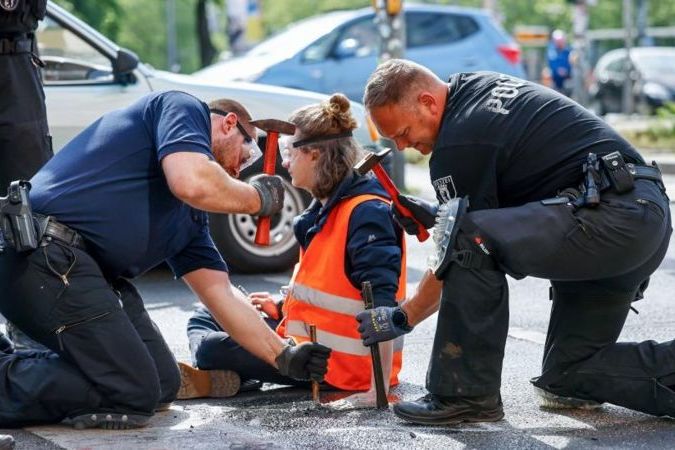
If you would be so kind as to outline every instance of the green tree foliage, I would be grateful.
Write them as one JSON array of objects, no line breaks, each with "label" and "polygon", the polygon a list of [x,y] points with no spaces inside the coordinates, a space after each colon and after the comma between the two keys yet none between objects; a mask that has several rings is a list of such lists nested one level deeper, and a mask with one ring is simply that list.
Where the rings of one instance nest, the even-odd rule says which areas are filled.
[{"label": "green tree foliage", "polygon": [[53,0],[53,1],[84,20],[91,26],[104,34],[115,41],[119,35],[124,12],[118,0]]}]

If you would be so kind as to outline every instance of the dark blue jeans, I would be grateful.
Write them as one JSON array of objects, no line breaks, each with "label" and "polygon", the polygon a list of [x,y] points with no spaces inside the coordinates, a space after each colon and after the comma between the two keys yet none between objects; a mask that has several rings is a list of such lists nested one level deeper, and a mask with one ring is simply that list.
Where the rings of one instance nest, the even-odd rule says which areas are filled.
[{"label": "dark blue jeans", "polygon": [[[180,385],[180,375],[174,358],[156,326],[150,319],[139,294],[129,281],[120,279],[110,284],[104,277],[95,261],[85,251],[52,243],[29,253],[17,254],[10,248],[0,255],[0,312],[33,339],[49,348],[50,352],[22,352],[0,355],[0,426],[22,426],[27,424],[58,422],[67,417],[94,411],[112,411],[151,415],[159,403],[173,401]],[[67,274],[68,285],[55,274]]]},{"label": "dark blue jeans", "polygon": [[[223,330],[210,313],[204,307],[199,307],[188,321],[187,331],[194,367],[205,370],[232,370],[239,374],[242,380],[253,379],[282,385],[307,386],[307,382],[300,381],[281,375],[277,369],[258,358],[242,347]],[[270,328],[275,329],[280,321],[267,318],[266,322]]]}]

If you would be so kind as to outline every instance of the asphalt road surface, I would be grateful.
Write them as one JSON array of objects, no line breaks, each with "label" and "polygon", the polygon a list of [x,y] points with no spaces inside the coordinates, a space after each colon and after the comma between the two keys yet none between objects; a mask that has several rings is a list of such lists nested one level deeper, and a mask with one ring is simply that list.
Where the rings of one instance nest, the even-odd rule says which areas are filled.
[{"label": "asphalt road surface", "polygon": [[[168,412],[159,413],[145,429],[120,432],[95,430],[76,431],[64,426],[44,426],[12,431],[18,442],[17,448],[128,449],[207,449],[224,448],[243,449],[292,448],[415,449],[496,448],[500,449],[599,448],[675,448],[675,420],[656,418],[608,404],[595,411],[548,412],[539,408],[528,380],[538,375],[550,307],[547,282],[534,278],[516,282],[510,279],[511,317],[503,374],[502,394],[506,415],[504,420],[496,423],[445,427],[413,426],[398,420],[391,412],[369,409],[338,412],[313,406],[309,390],[266,385],[262,391],[244,394],[230,399],[176,402]],[[167,269],[158,269],[137,281],[151,315],[158,324],[179,360],[189,360],[185,324],[198,300],[180,281],[174,281]],[[635,304],[640,314],[630,314],[620,340],[635,341],[650,339],[661,341],[675,339],[675,309],[672,302],[675,289],[675,246],[671,245],[668,255],[653,278],[645,299]],[[406,340],[401,384],[392,393],[399,398],[412,399],[425,394],[424,381],[435,328],[434,316],[415,329]],[[431,246],[409,238],[408,289],[412,290],[426,267],[426,253]],[[275,291],[288,280],[290,273],[249,276],[233,276],[234,283],[243,285],[250,291],[264,290]],[[408,170],[408,180],[419,186],[422,195],[430,195],[424,170]],[[668,176],[669,192],[675,192],[675,177]],[[324,402],[330,398],[323,393]]]}]

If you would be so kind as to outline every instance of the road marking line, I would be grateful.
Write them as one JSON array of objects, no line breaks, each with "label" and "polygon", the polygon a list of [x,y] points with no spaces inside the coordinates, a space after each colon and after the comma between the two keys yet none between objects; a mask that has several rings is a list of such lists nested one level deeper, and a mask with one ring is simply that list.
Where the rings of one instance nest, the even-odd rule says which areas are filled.
[{"label": "road marking line", "polygon": [[544,346],[546,339],[546,334],[537,331],[516,327],[510,327],[508,332],[508,336],[515,339],[527,341],[539,344]]}]

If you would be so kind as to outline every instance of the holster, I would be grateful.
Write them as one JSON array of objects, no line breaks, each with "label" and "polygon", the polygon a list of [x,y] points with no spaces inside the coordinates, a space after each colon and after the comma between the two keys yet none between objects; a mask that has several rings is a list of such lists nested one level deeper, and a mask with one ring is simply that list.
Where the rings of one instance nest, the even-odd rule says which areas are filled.
[{"label": "holster", "polygon": [[611,186],[616,192],[620,194],[628,192],[634,189],[634,176],[635,172],[633,164],[633,171],[631,171],[620,152],[616,151],[606,155],[601,158],[603,171],[602,174],[606,179],[605,183],[600,183],[602,191],[603,184],[606,186]]}]

